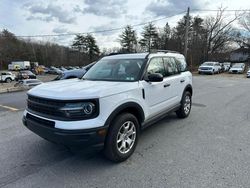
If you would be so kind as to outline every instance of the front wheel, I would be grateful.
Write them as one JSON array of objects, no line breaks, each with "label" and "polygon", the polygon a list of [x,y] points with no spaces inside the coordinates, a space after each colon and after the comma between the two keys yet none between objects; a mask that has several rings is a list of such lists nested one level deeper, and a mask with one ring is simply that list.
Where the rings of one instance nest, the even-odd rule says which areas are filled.
[{"label": "front wheel", "polygon": [[124,161],[130,157],[133,153],[136,147],[139,136],[139,124],[137,118],[133,115],[129,113],[122,113],[115,118],[110,127],[109,130],[105,144],[104,151],[105,156],[110,160],[116,162],[120,162]]},{"label": "front wheel", "polygon": [[179,109],[179,110],[176,111],[177,116],[180,118],[185,118],[189,116],[191,110],[192,102],[192,97],[190,92],[186,91],[183,96],[181,101],[181,105]]},{"label": "front wheel", "polygon": [[10,78],[6,78],[5,82],[8,83],[9,83],[13,80]]}]

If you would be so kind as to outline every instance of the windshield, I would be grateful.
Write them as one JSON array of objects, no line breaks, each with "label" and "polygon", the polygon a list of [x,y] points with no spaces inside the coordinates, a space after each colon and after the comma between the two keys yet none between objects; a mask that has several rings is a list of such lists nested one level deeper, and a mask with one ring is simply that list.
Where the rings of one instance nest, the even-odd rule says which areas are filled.
[{"label": "windshield", "polygon": [[233,64],[233,68],[242,68],[242,65],[236,65],[238,64],[234,65]]},{"label": "windshield", "polygon": [[214,66],[214,63],[210,62],[206,62],[201,65],[211,66]]},{"label": "windshield", "polygon": [[85,74],[83,78],[89,80],[113,81],[134,81],[138,80],[139,75],[141,68],[142,65],[145,60],[146,59],[103,59],[99,61]]}]

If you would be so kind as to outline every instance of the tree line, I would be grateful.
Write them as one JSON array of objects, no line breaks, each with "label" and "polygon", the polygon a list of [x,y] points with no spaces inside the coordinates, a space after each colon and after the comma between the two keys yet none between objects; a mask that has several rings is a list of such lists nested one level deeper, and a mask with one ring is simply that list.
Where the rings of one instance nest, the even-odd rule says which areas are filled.
[{"label": "tree line", "polygon": [[[121,47],[117,48],[105,49],[101,51],[94,36],[92,34],[82,35],[76,35],[70,47],[63,46],[49,42],[40,42],[21,39],[17,37],[12,33],[5,29],[0,32],[0,69],[6,68],[9,62],[19,60],[28,60],[32,62],[37,62],[46,66],[77,65],[86,65],[111,52],[126,53],[145,52],[149,52],[154,49],[169,50],[179,51],[179,52],[183,53],[184,47],[185,28],[187,20],[189,22],[188,47],[187,61],[190,66],[195,66],[207,60],[225,60],[230,50],[233,43],[250,48],[250,18],[250,13],[236,15],[233,19],[225,21],[225,9],[221,8],[215,16],[210,16],[205,18],[186,16],[180,19],[175,27],[171,28],[167,22],[163,28],[156,27],[153,23],[149,23],[143,27],[142,32],[138,33],[132,26],[127,25],[118,37],[119,42]],[[242,32],[232,26],[232,24],[236,20],[245,30],[249,35],[243,35]]]}]

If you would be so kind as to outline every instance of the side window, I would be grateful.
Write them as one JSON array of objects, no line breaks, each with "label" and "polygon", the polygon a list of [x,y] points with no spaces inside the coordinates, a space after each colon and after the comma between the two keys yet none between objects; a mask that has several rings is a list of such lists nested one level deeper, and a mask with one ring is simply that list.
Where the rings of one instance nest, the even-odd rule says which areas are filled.
[{"label": "side window", "polygon": [[168,76],[172,75],[177,74],[179,73],[177,64],[174,59],[175,58],[165,57],[163,59],[164,61],[164,65]]},{"label": "side window", "polygon": [[2,75],[6,75],[6,73],[2,73]]},{"label": "side window", "polygon": [[158,73],[162,74],[165,78],[166,75],[166,72],[164,68],[164,66],[163,59],[161,58],[152,58],[147,69],[147,74]]},{"label": "side window", "polygon": [[175,59],[175,60],[177,64],[179,71],[182,72],[187,71],[187,64],[185,60],[186,59],[176,58]]}]

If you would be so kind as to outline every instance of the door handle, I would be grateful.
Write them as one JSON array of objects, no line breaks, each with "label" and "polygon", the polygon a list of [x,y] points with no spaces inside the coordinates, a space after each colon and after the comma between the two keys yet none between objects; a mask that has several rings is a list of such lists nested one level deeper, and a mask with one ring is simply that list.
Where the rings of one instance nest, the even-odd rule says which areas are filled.
[{"label": "door handle", "polygon": [[180,80],[180,84],[181,83],[185,82],[185,79],[181,79],[183,80]]},{"label": "door handle", "polygon": [[169,84],[164,84],[164,88],[169,87],[171,85]]}]

